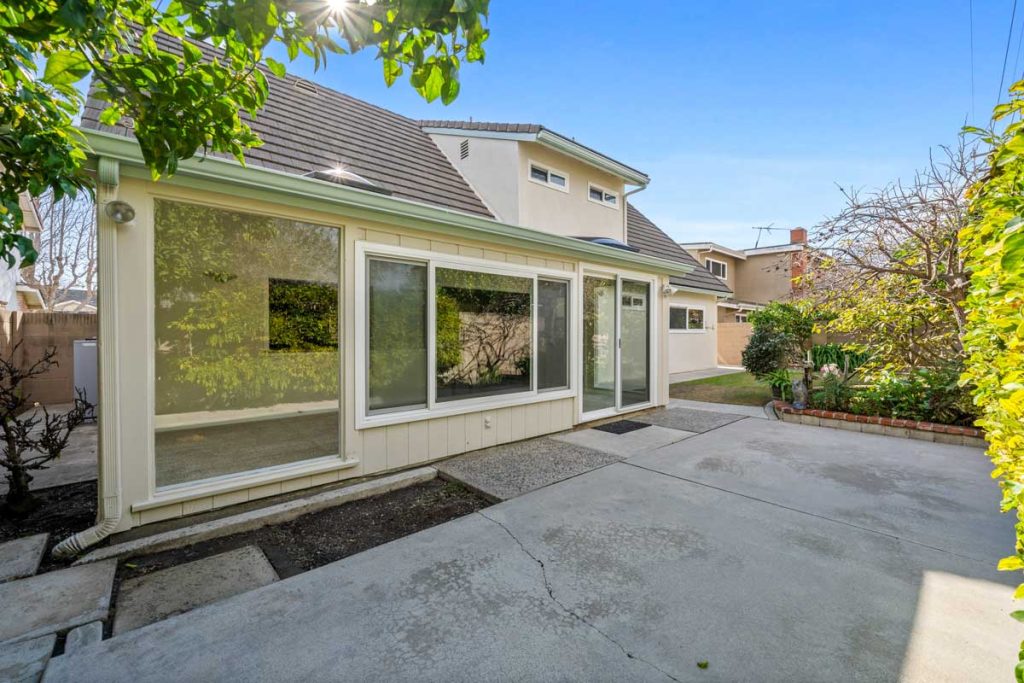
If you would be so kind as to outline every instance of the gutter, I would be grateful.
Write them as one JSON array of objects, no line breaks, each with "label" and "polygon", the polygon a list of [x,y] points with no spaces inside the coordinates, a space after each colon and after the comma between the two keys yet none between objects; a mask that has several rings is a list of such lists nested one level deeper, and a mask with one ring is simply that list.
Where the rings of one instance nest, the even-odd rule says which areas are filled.
[{"label": "gutter", "polygon": [[117,233],[119,226],[106,214],[105,205],[117,199],[119,176],[119,165],[116,161],[100,158],[97,169],[97,255],[99,262],[107,265],[97,271],[98,291],[97,298],[99,374],[100,381],[98,470],[99,520],[97,524],[62,540],[51,551],[52,557],[59,559],[69,558],[102,541],[119,527],[122,516],[122,482],[120,460],[119,410],[116,392],[104,392],[101,387],[117,387],[119,382],[118,333],[119,312],[115,300],[105,305],[98,305],[105,297],[116,298],[118,289],[117,274]]},{"label": "gutter", "polygon": [[[503,223],[490,218],[334,184],[256,166],[243,166],[236,161],[214,157],[182,161],[176,174],[159,182],[217,191],[213,184],[230,185],[234,195],[333,213],[344,207],[346,215],[371,220],[384,220],[396,225],[422,230],[425,226],[443,233],[545,252],[556,251],[580,260],[620,265],[649,272],[681,276],[693,270],[692,266],[648,255],[631,253],[533,229]],[[80,128],[92,149],[91,157],[120,162],[121,176],[151,180],[135,140],[123,136]]]}]

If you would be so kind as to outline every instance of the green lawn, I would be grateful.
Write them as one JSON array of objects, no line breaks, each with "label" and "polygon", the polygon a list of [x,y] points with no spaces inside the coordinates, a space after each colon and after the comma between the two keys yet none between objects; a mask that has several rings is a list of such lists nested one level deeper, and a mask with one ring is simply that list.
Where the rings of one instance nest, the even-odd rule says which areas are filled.
[{"label": "green lawn", "polygon": [[761,406],[771,399],[771,392],[769,386],[759,383],[749,372],[738,372],[736,373],[678,383],[670,385],[670,396],[676,398],[732,404]]}]

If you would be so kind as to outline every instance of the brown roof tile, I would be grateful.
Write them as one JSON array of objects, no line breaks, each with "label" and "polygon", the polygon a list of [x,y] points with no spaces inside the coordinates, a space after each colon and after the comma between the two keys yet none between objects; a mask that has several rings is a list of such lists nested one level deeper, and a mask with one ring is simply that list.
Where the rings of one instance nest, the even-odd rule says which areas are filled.
[{"label": "brown roof tile", "polygon": [[629,202],[627,208],[627,244],[640,250],[641,253],[693,266],[693,270],[684,276],[670,278],[670,282],[675,285],[731,294],[732,292],[724,283],[704,268],[687,252]]}]

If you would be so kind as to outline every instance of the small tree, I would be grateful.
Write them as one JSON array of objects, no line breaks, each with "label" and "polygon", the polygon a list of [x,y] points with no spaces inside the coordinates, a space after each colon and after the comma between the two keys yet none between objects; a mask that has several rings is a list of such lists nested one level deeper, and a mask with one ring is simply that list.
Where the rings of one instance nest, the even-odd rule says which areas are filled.
[{"label": "small tree", "polygon": [[26,514],[39,504],[29,490],[33,470],[45,469],[49,463],[58,458],[67,446],[72,431],[83,422],[90,406],[80,393],[72,410],[62,414],[52,414],[42,407],[42,416],[29,401],[29,396],[25,391],[25,381],[44,374],[57,365],[55,348],[48,349],[38,361],[23,369],[14,361],[20,344],[15,344],[6,357],[0,357],[0,437],[3,443],[0,452],[0,466],[6,470],[5,476],[9,485],[3,509],[8,514],[19,516]]}]

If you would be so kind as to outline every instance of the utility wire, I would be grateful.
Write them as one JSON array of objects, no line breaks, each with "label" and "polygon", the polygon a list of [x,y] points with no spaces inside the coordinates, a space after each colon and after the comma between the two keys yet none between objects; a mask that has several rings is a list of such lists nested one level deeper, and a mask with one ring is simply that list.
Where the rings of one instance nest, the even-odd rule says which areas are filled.
[{"label": "utility wire", "polygon": [[1013,0],[1011,16],[1008,36],[1004,53],[1004,57],[998,94],[996,102],[997,104],[1002,101],[1004,94],[1003,88],[1010,46],[1012,39],[1017,4],[1017,0]]}]

